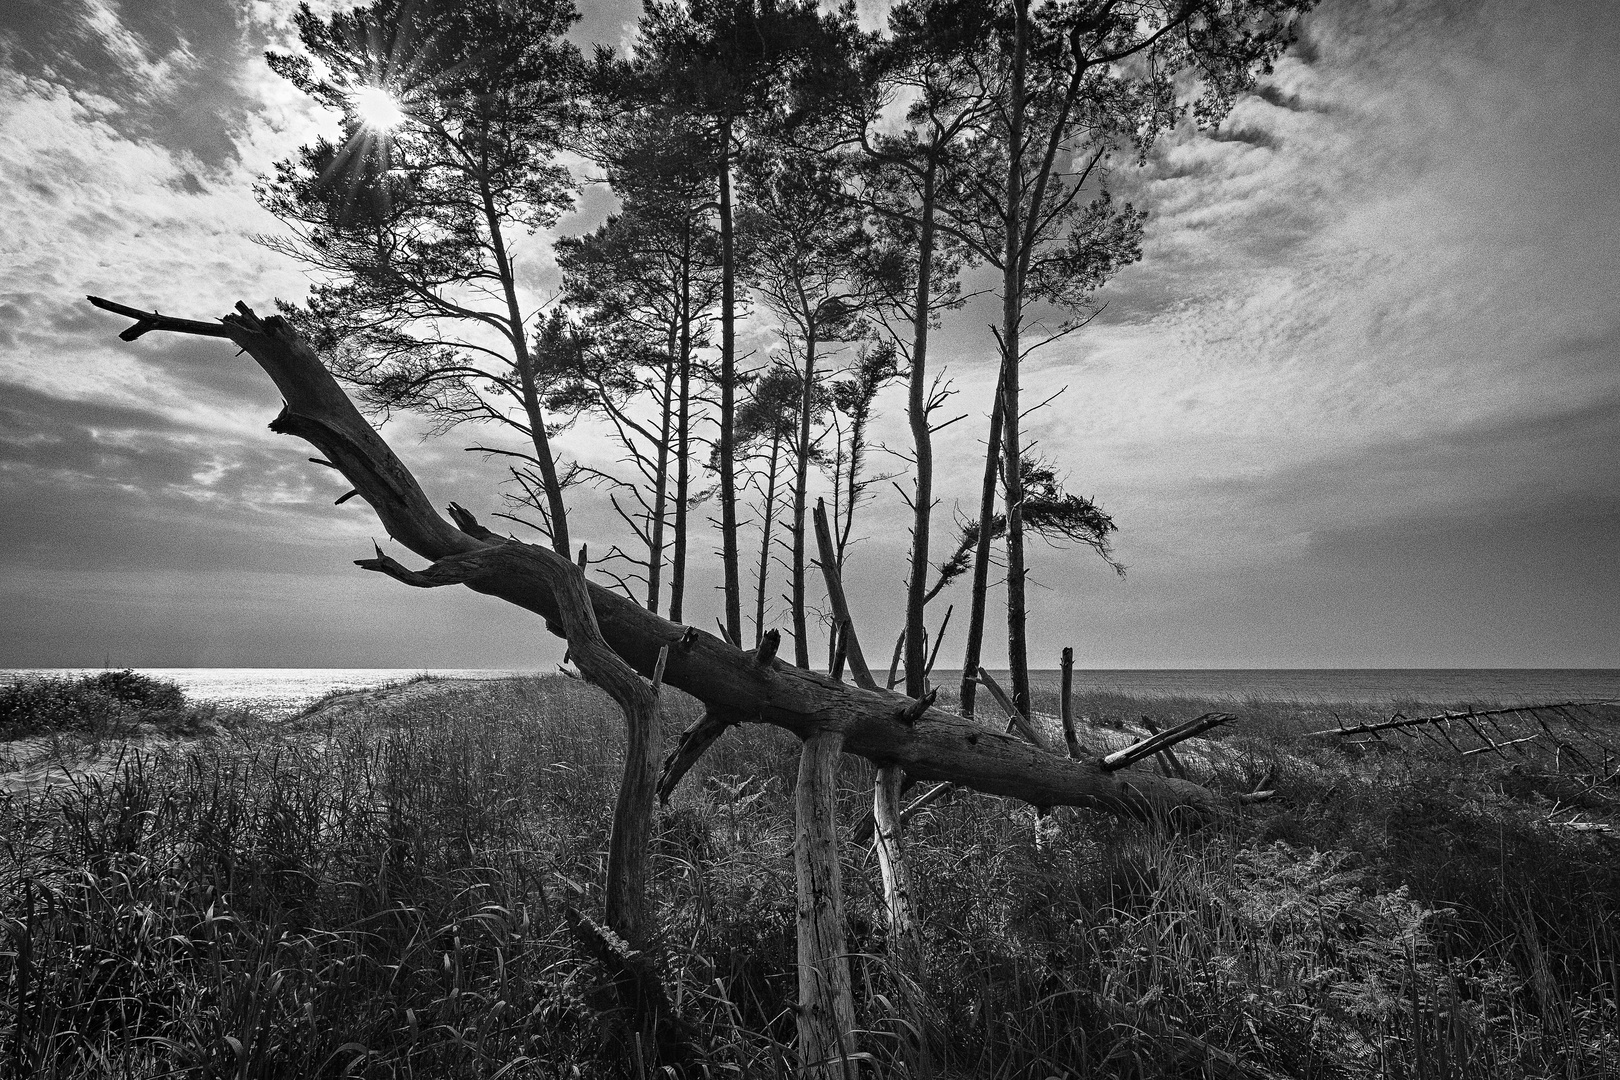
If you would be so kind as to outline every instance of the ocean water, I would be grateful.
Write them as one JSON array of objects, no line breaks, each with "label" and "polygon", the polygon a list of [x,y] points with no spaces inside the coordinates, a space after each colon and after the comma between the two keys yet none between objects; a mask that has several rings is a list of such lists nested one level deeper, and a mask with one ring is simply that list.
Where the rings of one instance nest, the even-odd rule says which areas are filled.
[{"label": "ocean water", "polygon": [[[1416,702],[1436,704],[1473,703],[1531,704],[1570,701],[1620,700],[1620,669],[1238,669],[1075,670],[1076,690],[1108,690],[1136,696],[1229,699],[1238,702],[1252,698],[1379,705]],[[426,674],[450,678],[492,679],[538,672],[484,669],[334,669],[258,668],[151,668],[141,672],[176,682],[195,699],[243,705],[273,716],[289,714],[332,690],[369,688]],[[0,669],[0,683],[31,675],[81,675],[100,669]],[[1037,690],[1057,691],[1059,675],[1055,669],[1031,672]],[[933,682],[954,689],[958,677],[952,672],[936,671]]]},{"label": "ocean water", "polygon": [[[1323,703],[1349,703],[1365,705],[1491,703],[1514,705],[1576,701],[1620,701],[1620,669],[1256,669],[1074,670],[1075,690],[1107,690],[1135,696],[1212,698],[1242,701],[1251,698]],[[1056,692],[1060,676],[1054,669],[1030,673],[1035,688]],[[959,678],[953,673],[943,678],[936,672],[934,682],[953,687]],[[1005,673],[991,672],[999,679]]]}]

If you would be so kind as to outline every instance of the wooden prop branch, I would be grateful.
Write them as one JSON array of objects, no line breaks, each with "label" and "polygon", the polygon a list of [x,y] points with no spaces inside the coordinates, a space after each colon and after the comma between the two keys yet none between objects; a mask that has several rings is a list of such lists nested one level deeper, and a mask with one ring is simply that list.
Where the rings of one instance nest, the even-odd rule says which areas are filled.
[{"label": "wooden prop branch", "polygon": [[[898,966],[909,1013],[915,1023],[921,1021],[924,1003],[910,991],[920,983],[926,959],[920,920],[915,909],[910,875],[904,853],[900,798],[905,779],[904,770],[897,765],[880,766],[874,780],[871,819],[883,887],[893,957]],[[859,686],[877,692],[877,682],[866,664],[844,592],[824,502],[818,499],[813,515],[820,564],[833,613],[842,634],[851,674]],[[938,695],[933,690],[899,710],[896,721],[908,727],[919,722]],[[914,1049],[922,1049],[922,1042],[913,1041]]]},{"label": "wooden prop branch", "polygon": [[[1110,772],[1093,761],[1067,760],[934,707],[908,725],[895,718],[910,700],[898,694],[852,686],[775,660],[762,667],[751,654],[701,631],[669,622],[621,595],[589,582],[586,592],[604,642],[637,672],[650,676],[661,648],[671,646],[663,681],[700,699],[712,710],[788,729],[803,738],[824,730],[841,735],[843,751],[902,768],[917,780],[949,780],[989,794],[1008,796],[1044,806],[1078,805],[1139,819],[1180,812],[1197,817],[1222,817],[1233,803],[1199,785],[1142,772]],[[436,584],[458,583],[524,608],[561,627],[557,582],[578,568],[551,550],[496,536],[464,517],[456,524],[441,517],[410,472],[365,419],[305,342],[280,317],[259,318],[243,304],[221,321],[228,339],[258,362],[287,402],[271,430],[301,437],[338,470],[375,511],[390,537],[433,564],[418,573]],[[219,336],[213,323],[194,324],[103,302],[97,305],[165,330]]]}]

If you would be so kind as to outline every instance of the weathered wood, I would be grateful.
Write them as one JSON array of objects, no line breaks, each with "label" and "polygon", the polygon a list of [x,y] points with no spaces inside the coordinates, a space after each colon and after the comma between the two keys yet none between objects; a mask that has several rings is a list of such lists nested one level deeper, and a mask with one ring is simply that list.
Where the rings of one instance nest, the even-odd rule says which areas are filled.
[{"label": "weathered wood", "polygon": [[682,732],[675,747],[670,751],[663,764],[656,782],[656,792],[661,803],[666,804],[680,781],[713,743],[729,728],[743,719],[738,714],[726,710],[710,708]]},{"label": "weathered wood", "polygon": [[[890,939],[890,951],[911,1017],[918,1030],[924,1029],[922,1003],[913,991],[920,984],[926,959],[904,852],[899,800],[906,777],[899,765],[880,766],[874,778],[873,813]],[[814,513],[819,559],[835,620],[842,631],[841,642],[857,686],[876,692],[876,681],[866,665],[841,581],[823,500],[818,500]],[[930,693],[899,711],[896,719],[905,726],[915,725],[937,695]],[[914,1052],[926,1051],[921,1041],[913,1043]],[[847,1007],[853,1016],[853,1001]],[[801,979],[804,956],[801,950]]]},{"label": "weathered wood", "polygon": [[1051,747],[1045,738],[1015,706],[1012,700],[999,685],[986,669],[981,666],[979,670],[979,682],[989,690],[1008,718],[1008,731],[1015,730],[1031,744],[1043,750],[1051,751]]},{"label": "weathered wood", "polygon": [[1538,740],[1542,737],[1541,732],[1524,737],[1505,741],[1498,743],[1487,740],[1487,745],[1478,748],[1465,751],[1462,756],[1471,756],[1483,753],[1492,752],[1500,754],[1505,749],[1518,745]]},{"label": "weathered wood", "polygon": [[[748,653],[703,632],[665,620],[628,598],[590,582],[587,589],[600,631],[610,648],[638,672],[650,675],[661,647],[681,642],[669,655],[664,681],[732,715],[781,727],[802,736],[821,730],[841,734],[844,750],[883,765],[898,765],[917,780],[950,780],[981,791],[1045,805],[1080,805],[1137,818],[1183,810],[1204,818],[1227,813],[1229,801],[1200,786],[1143,773],[1108,773],[1092,761],[1073,761],[1042,752],[1022,741],[935,708],[910,727],[893,719],[907,699],[892,693],[867,690],[778,662],[762,669]],[[462,585],[533,611],[554,624],[559,617],[553,583],[562,572],[578,572],[569,560],[548,549],[457,527],[439,515],[411,474],[360,413],[313,352],[279,316],[261,320],[243,304],[224,323],[232,340],[264,369],[287,403],[271,430],[304,438],[365,497],[391,537],[434,565],[413,576],[412,585]]]},{"label": "weathered wood", "polygon": [[913,896],[909,872],[901,855],[900,840],[903,830],[902,812],[900,802],[903,777],[897,770],[880,770],[874,788],[873,811],[877,855],[883,872],[892,948],[897,959],[910,962],[906,965],[914,969],[923,957],[921,929],[914,913]]},{"label": "weathered wood", "polygon": [[97,297],[92,296],[87,298],[91,304],[99,308],[136,320],[135,324],[119,334],[120,341],[133,341],[147,333],[156,330],[176,332],[192,335],[225,338],[232,337],[229,328],[222,324],[168,317],[155,312],[149,312],[119,304]]},{"label": "weathered wood", "polygon": [[795,793],[795,862],[798,902],[797,917],[798,1003],[797,1011],[799,1076],[819,1080],[851,1080],[858,1075],[857,1063],[853,1061],[855,1021],[842,906],[842,887],[836,835],[836,769],[843,741],[835,731],[814,732],[803,744]]},{"label": "weathered wood", "polygon": [[[927,956],[903,844],[903,824],[900,802],[904,778],[899,769],[879,769],[874,782],[872,813],[875,846],[883,882],[888,931],[888,954],[905,1022],[899,1036],[908,1043],[912,1055],[926,1062],[931,1056],[934,1027],[923,988]],[[918,1070],[927,1075],[927,1067]]]},{"label": "weathered wood", "polygon": [[927,677],[931,674],[934,667],[954,610],[954,605],[949,605],[936,635],[934,643],[927,660],[924,670],[924,679],[926,684]]},{"label": "weathered wood", "polygon": [[755,664],[762,667],[767,666],[773,661],[779,649],[781,635],[778,629],[772,628],[762,635],[754,654],[754,660]]},{"label": "weathered wood", "polygon": [[843,651],[852,675],[857,685],[869,690],[876,690],[877,686],[868,667],[855,632],[841,581],[830,531],[824,500],[818,499],[813,512],[813,520],[818,546],[819,561],[837,624],[841,628]]},{"label": "weathered wood", "polygon": [[1078,759],[1084,754],[1077,738],[1072,711],[1073,648],[1067,646],[1062,649],[1060,660],[1061,675],[1060,690],[1060,714],[1065,741],[1070,758]]},{"label": "weathered wood", "polygon": [[1213,728],[1238,719],[1230,714],[1214,712],[1204,714],[1192,720],[1104,756],[1100,763],[1103,768],[1111,771],[1124,768],[1143,758],[1148,757]]},{"label": "weathered wood", "polygon": [[[1183,779],[1188,779],[1189,775],[1172,748],[1165,747],[1156,752],[1163,774],[1177,776]],[[1157,735],[1160,729],[1150,717],[1143,715],[1142,720],[1144,726],[1150,735]]]},{"label": "weathered wood", "polygon": [[584,677],[607,692],[621,708],[626,720],[627,734],[623,775],[615,807],[609,845],[605,901],[606,925],[634,948],[642,949],[650,936],[646,913],[646,890],[658,763],[663,735],[663,719],[658,692],[608,646],[597,625],[582,569],[558,573],[553,589],[571,655]]},{"label": "weathered wood", "polygon": [[1556,712],[1568,721],[1569,715],[1561,710],[1573,708],[1588,708],[1620,705],[1620,700],[1595,700],[1591,701],[1574,701],[1532,706],[1522,706],[1470,712],[1448,712],[1413,718],[1397,716],[1388,720],[1302,733],[1301,738],[1316,738],[1374,734],[1385,731],[1412,728],[1422,728],[1464,718],[1470,716],[1488,718],[1498,716],[1511,716],[1518,718],[1527,712],[1544,725],[1539,713],[1544,710]]},{"label": "weathered wood", "polygon": [[[957,787],[951,783],[943,782],[932,786],[925,793],[906,805],[899,817],[900,825],[907,826],[923,810],[941,800]],[[859,846],[872,841],[875,830],[875,817],[869,811],[852,833],[851,841]]]}]

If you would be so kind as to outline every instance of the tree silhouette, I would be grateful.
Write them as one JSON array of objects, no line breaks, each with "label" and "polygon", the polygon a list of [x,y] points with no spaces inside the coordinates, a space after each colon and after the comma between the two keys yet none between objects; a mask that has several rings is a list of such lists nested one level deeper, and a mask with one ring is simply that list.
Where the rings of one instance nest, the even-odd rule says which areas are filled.
[{"label": "tree silhouette", "polygon": [[[270,67],[305,94],[343,115],[343,142],[316,139],[257,186],[259,200],[290,232],[260,238],[260,242],[305,264],[318,278],[307,305],[283,311],[318,347],[334,371],[360,386],[373,407],[418,409],[431,415],[440,429],[467,422],[494,423],[522,434],[529,448],[517,453],[539,482],[544,529],[559,552],[570,546],[563,488],[542,405],[545,388],[528,342],[532,302],[519,283],[516,246],[524,234],[552,225],[571,202],[571,180],[554,156],[575,113],[581,60],[562,35],[577,16],[567,0],[476,0],[455,5],[382,0],[323,21],[305,5],[295,19],[306,55],[269,54]],[[375,119],[384,100],[396,106],[385,128]]]}]

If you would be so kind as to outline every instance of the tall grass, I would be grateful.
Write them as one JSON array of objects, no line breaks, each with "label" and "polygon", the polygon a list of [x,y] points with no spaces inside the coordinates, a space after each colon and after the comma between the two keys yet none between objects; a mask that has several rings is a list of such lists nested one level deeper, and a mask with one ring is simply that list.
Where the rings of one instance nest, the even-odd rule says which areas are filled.
[{"label": "tall grass", "polygon": [[[0,797],[1,1067],[18,1076],[463,1077],[652,1076],[648,1052],[564,927],[563,908],[597,911],[622,737],[611,703],[571,680],[530,678],[309,715],[289,724],[128,758],[117,771],[48,793]],[[1038,845],[1029,809],[965,792],[919,816],[906,837],[931,954],[924,1016],[910,1012],[885,955],[875,860],[845,844],[847,908],[864,1043],[880,1075],[1025,1078],[1235,1075],[1238,1067],[1297,1077],[1613,1076],[1620,1071],[1620,861],[1601,839],[1547,826],[1545,793],[1504,766],[1427,751],[1369,756],[1289,740],[1234,733],[1189,766],[1214,785],[1243,791],[1268,772],[1286,799],[1192,836],[1059,810],[1057,832]],[[653,902],[663,934],[656,945],[674,1001],[696,1031],[699,1076],[789,1077],[795,991],[791,793],[796,744],[778,731],[746,726],[723,737],[659,817]],[[842,776],[846,821],[870,800],[870,768],[849,759]],[[672,728],[693,719],[692,702],[668,691]],[[1120,720],[1162,707],[1120,701]]]}]

